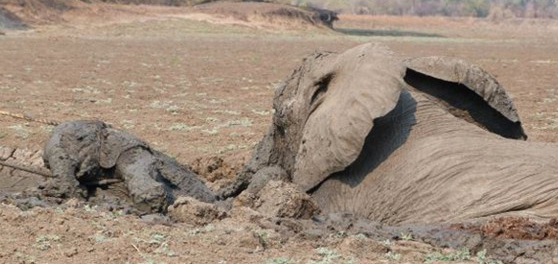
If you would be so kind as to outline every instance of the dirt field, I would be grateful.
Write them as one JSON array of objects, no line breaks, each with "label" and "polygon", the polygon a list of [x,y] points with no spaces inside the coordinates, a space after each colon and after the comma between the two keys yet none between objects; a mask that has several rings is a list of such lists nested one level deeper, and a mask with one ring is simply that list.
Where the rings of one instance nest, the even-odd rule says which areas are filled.
[{"label": "dirt field", "polygon": [[[496,76],[512,96],[531,141],[558,142],[558,86],[553,82],[558,69],[558,22],[547,20],[487,21],[472,19],[368,17],[343,16],[335,25],[339,32],[318,28],[291,29],[287,27],[261,26],[255,27],[227,18],[207,18],[188,9],[138,6],[125,8],[100,5],[92,11],[67,13],[62,20],[31,27],[27,30],[3,30],[6,35],[0,35],[0,110],[49,120],[99,119],[131,132],[183,163],[193,165],[197,159],[219,157],[234,168],[239,168],[266,130],[271,119],[271,103],[275,85],[288,76],[305,55],[317,50],[341,51],[364,42],[381,42],[403,56],[445,55],[463,58],[484,68]],[[4,234],[0,240],[0,263],[96,263],[100,262],[121,263],[385,263],[459,261],[479,262],[485,259],[482,247],[475,252],[435,247],[406,235],[378,237],[332,231],[300,232],[296,235],[269,227],[273,221],[247,209],[236,209],[231,217],[202,226],[183,224],[161,225],[129,215],[122,215],[72,202],[59,208],[20,210],[10,205],[0,205],[0,228]],[[0,145],[15,148],[41,149],[52,126],[0,115]]]}]

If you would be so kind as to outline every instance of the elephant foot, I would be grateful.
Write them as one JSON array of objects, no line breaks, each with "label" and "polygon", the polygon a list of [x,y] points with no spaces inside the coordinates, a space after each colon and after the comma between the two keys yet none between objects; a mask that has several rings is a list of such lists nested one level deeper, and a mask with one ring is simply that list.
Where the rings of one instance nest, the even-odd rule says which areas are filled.
[{"label": "elephant foot", "polygon": [[167,206],[169,205],[167,200],[167,195],[164,188],[159,182],[155,184],[149,184],[149,186],[141,186],[127,187],[130,191],[130,196],[132,199],[136,208],[141,211],[150,213],[157,212],[157,213],[166,211]]}]

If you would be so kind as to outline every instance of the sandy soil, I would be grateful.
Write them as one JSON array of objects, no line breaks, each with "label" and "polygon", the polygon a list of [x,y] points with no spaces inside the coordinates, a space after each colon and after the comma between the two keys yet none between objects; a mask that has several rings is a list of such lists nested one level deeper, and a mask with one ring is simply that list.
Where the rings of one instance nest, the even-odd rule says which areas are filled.
[{"label": "sandy soil", "polygon": [[[467,19],[366,17],[342,17],[336,26],[340,33],[321,29],[289,30],[261,30],[255,27],[187,19],[192,13],[190,9],[139,6],[126,8],[100,4],[87,12],[72,11],[46,24],[32,24],[29,30],[2,30],[5,34],[0,36],[0,110],[27,115],[33,118],[54,120],[99,119],[131,132],[150,143],[156,148],[201,171],[200,160],[223,159],[228,168],[239,168],[266,130],[271,117],[271,102],[275,85],[288,76],[305,55],[316,50],[341,51],[364,42],[381,42],[404,56],[446,55],[464,58],[483,67],[497,77],[512,95],[531,141],[558,142],[558,88],[553,81],[558,68],[558,22],[541,20],[487,21]],[[433,246],[408,234],[373,236],[335,230],[295,232],[293,227],[283,232],[272,219],[241,207],[222,220],[216,220],[207,225],[172,224],[164,220],[143,219],[84,205],[74,201],[59,208],[37,208],[25,212],[10,205],[0,205],[0,227],[4,233],[0,242],[0,263],[72,263],[78,260],[86,262],[147,263],[391,263],[434,261],[476,261],[484,258],[483,247],[470,252],[458,249],[444,249],[440,242]],[[0,145],[16,148],[40,149],[52,126],[0,115]],[[552,261],[552,253],[544,259]],[[489,247],[488,256],[496,246]]]}]

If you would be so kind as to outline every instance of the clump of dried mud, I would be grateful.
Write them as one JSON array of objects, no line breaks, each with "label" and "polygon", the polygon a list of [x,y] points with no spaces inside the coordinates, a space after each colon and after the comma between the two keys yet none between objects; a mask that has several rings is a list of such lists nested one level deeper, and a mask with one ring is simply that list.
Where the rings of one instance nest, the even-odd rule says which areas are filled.
[{"label": "clump of dried mud", "polygon": [[242,166],[242,163],[230,164],[224,161],[221,157],[213,156],[208,157],[200,157],[195,160],[189,165],[193,172],[211,182],[215,182],[220,180],[233,179],[236,173]]}]

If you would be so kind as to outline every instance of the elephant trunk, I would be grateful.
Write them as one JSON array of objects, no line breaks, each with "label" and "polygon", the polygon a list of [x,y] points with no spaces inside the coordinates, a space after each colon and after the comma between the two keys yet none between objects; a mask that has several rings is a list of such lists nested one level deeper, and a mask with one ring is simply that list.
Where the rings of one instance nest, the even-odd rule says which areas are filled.
[{"label": "elephant trunk", "polygon": [[75,174],[78,168],[78,162],[67,155],[63,154],[53,155],[49,155],[45,160],[45,164],[50,168],[53,178],[49,179],[44,189],[45,196],[46,195],[59,198],[66,198],[77,195],[85,196],[85,193],[75,176]]}]

